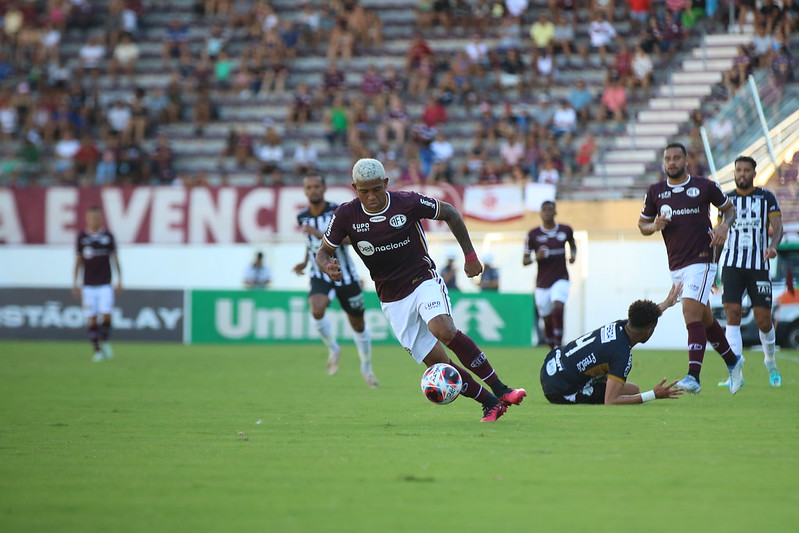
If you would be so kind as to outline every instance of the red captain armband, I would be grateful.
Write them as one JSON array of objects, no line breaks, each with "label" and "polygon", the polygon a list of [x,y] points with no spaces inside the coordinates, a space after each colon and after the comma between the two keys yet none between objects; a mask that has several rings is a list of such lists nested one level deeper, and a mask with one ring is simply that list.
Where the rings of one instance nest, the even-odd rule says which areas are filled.
[{"label": "red captain armband", "polygon": [[473,251],[473,252],[470,253],[465,255],[465,260],[466,262],[477,261],[478,259],[477,253]]}]

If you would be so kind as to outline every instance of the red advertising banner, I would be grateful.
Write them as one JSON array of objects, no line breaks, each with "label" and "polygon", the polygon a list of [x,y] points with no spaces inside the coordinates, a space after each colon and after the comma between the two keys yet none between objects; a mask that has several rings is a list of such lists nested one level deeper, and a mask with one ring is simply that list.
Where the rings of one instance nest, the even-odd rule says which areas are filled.
[{"label": "red advertising banner", "polygon": [[[296,229],[296,214],[308,204],[301,187],[268,188],[264,187],[140,187],[76,188],[52,187],[18,189],[0,188],[0,244],[72,244],[78,231],[83,228],[84,213],[90,206],[97,205],[103,209],[107,227],[114,233],[118,243],[179,244],[220,244],[262,242],[275,235],[295,233]],[[451,203],[460,210],[464,189],[443,185],[415,188],[420,192]],[[344,186],[328,187],[327,200],[341,203],[355,198],[352,189]],[[434,231],[443,229],[442,223],[432,222],[427,229]]]}]

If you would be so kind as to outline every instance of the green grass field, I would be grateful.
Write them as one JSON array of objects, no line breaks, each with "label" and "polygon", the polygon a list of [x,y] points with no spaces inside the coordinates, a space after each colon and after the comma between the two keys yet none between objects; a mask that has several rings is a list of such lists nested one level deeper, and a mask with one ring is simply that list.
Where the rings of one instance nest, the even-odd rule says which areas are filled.
[{"label": "green grass field", "polygon": [[[796,531],[799,526],[799,354],[785,351],[778,355],[784,381],[781,389],[769,388],[760,352],[747,351],[746,386],[735,397],[714,385],[726,372],[715,353],[707,354],[701,395],[634,406],[553,406],[546,403],[536,380],[544,350],[492,349],[488,356],[508,384],[526,387],[531,395],[496,424],[480,424],[480,406],[465,397],[446,407],[425,401],[417,385],[422,372],[400,347],[377,347],[374,358],[380,389],[367,389],[361,379],[353,346],[345,345],[340,374],[326,376],[323,345],[259,346],[190,346],[116,343],[114,360],[92,364],[87,343],[3,342],[0,353],[0,532],[250,531],[293,532],[539,531],[543,532]],[[648,390],[660,377],[682,378],[687,363],[684,352],[637,351],[630,379]]]}]

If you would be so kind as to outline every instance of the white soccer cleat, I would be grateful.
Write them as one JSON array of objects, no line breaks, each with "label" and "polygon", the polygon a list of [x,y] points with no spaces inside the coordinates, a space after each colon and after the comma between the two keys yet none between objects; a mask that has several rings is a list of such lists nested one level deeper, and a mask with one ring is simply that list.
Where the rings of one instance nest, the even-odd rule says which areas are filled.
[{"label": "white soccer cleat", "polygon": [[362,374],[366,383],[369,388],[379,388],[379,383],[377,379],[372,371],[369,371]]},{"label": "white soccer cleat", "polygon": [[340,348],[337,344],[336,346],[329,349],[329,356],[327,362],[327,371],[328,375],[333,375],[337,373],[339,369],[340,352]]},{"label": "white soccer cleat", "polygon": [[701,391],[701,386],[699,382],[694,377],[689,374],[683,379],[676,383],[675,387],[680,389],[691,394],[699,394]]},{"label": "white soccer cleat", "polygon": [[743,383],[743,375],[742,370],[745,362],[745,358],[741,355],[740,355],[735,365],[734,365],[729,369],[730,375],[730,394],[736,394],[741,387]]},{"label": "white soccer cleat", "polygon": [[101,348],[104,359],[108,360],[112,358],[113,356],[113,351],[111,346],[109,342],[106,342],[102,343]]},{"label": "white soccer cleat", "polygon": [[98,350],[99,351],[95,351],[92,357],[92,361],[95,362],[101,362],[105,359],[104,355],[102,351]]}]

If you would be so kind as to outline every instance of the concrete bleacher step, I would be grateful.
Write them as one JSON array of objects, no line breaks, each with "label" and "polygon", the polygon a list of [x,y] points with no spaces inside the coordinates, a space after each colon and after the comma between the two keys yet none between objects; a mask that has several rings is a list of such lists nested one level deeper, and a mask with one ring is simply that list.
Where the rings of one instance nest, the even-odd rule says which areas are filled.
[{"label": "concrete bleacher step", "polygon": [[636,162],[610,162],[606,161],[603,163],[599,163],[600,172],[604,175],[611,176],[633,176],[641,174],[645,171],[645,164]]},{"label": "concrete bleacher step", "polygon": [[694,84],[672,85],[665,84],[659,87],[656,92],[658,96],[673,97],[694,97],[703,98],[711,93],[712,89],[712,85],[706,84]]},{"label": "concrete bleacher step", "polygon": [[635,181],[635,178],[631,176],[608,176],[590,175],[582,179],[582,186],[588,188],[610,188],[618,190],[623,190],[633,185]]},{"label": "concrete bleacher step", "polygon": [[664,97],[652,98],[648,103],[648,108],[652,110],[692,110],[698,108],[701,102],[699,98],[693,97],[678,97],[674,98]]},{"label": "concrete bleacher step", "polygon": [[614,138],[612,146],[615,148],[640,150],[649,149],[662,149],[668,142],[669,137],[664,135],[660,136],[647,136],[639,135],[634,138],[625,135]]},{"label": "concrete bleacher step", "polygon": [[657,152],[653,150],[645,149],[630,150],[626,149],[615,149],[607,152],[604,160],[608,163],[649,163],[655,159]]},{"label": "concrete bleacher step", "polygon": [[638,113],[638,122],[641,123],[653,122],[660,123],[668,123],[683,122],[687,120],[689,116],[689,111],[684,109],[675,109],[659,110],[643,110]]},{"label": "concrete bleacher step", "polygon": [[633,127],[628,125],[627,130],[628,135],[632,135],[632,134],[645,136],[662,135],[668,136],[676,134],[679,130],[679,123],[636,123]]},{"label": "concrete bleacher step", "polygon": [[674,73],[671,80],[675,85],[684,84],[714,84],[720,82],[722,79],[722,72],[703,71],[701,72],[678,72]]},{"label": "concrete bleacher step", "polygon": [[709,34],[705,36],[705,42],[707,46],[736,46],[742,44],[748,44],[752,41],[752,37],[751,33],[742,34],[732,33],[722,33],[720,34]]},{"label": "concrete bleacher step", "polygon": [[730,69],[733,64],[733,58],[726,58],[702,59],[690,59],[683,62],[682,69],[687,72],[706,71],[724,71]]},{"label": "concrete bleacher step", "polygon": [[691,56],[696,59],[701,59],[704,57],[708,59],[714,59],[733,58],[738,55],[738,46],[718,46],[714,47],[708,47],[704,49],[698,48],[692,49]]}]

